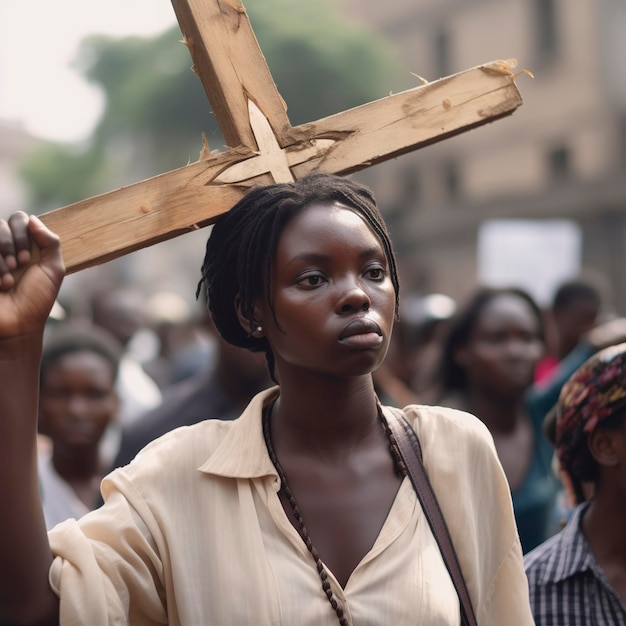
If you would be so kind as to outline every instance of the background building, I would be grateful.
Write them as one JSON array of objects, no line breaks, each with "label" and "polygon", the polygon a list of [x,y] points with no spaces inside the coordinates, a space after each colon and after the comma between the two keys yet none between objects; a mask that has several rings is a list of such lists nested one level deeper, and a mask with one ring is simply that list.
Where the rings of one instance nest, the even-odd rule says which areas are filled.
[{"label": "background building", "polygon": [[[518,69],[530,69],[535,78],[520,73],[517,82],[525,103],[510,117],[354,175],[374,188],[388,219],[400,258],[404,290],[421,293],[442,292],[460,300],[479,282],[517,277],[546,305],[556,277],[581,270],[605,282],[617,312],[626,316],[626,284],[621,275],[626,262],[626,66],[626,3],[622,0],[392,0],[334,0],[346,14],[373,27],[395,45],[410,72],[430,81],[496,59],[518,58]],[[24,207],[25,195],[16,173],[17,163],[35,140],[14,124],[0,124],[0,217]],[[184,249],[186,277],[184,292],[193,292],[186,284],[197,274],[197,262],[206,234],[202,232],[192,241],[159,244],[160,251]],[[138,276],[152,269],[165,279],[168,255],[159,252],[160,266],[144,251],[135,255]],[[119,266],[109,264],[109,273]],[[87,271],[83,280],[93,280]]]},{"label": "background building", "polygon": [[[614,297],[614,307],[622,314],[626,313],[626,283],[621,272],[626,263],[626,64],[626,4],[621,0],[434,0],[338,0],[347,13],[376,27],[397,45],[412,72],[430,81],[495,59],[518,58],[519,68],[532,71],[534,79],[522,74],[516,79],[525,103],[512,116],[357,175],[374,186],[383,205],[387,207],[399,253],[403,258],[404,281],[417,291],[441,291],[459,299],[482,279],[480,235],[488,221],[520,219],[546,222],[565,218],[580,234],[580,264],[582,271],[605,280]],[[529,236],[525,252],[528,262],[527,282],[543,284],[544,295],[559,242],[548,237],[538,242]],[[526,265],[523,254],[517,264]]]}]

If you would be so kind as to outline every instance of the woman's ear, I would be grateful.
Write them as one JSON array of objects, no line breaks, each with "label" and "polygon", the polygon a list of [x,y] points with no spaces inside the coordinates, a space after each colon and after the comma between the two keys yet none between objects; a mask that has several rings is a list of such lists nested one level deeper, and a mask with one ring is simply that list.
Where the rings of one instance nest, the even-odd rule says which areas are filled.
[{"label": "woman's ear", "polygon": [[588,437],[587,445],[592,456],[600,465],[608,467],[613,467],[624,461],[624,436],[621,429],[612,429],[596,428]]},{"label": "woman's ear", "polygon": [[259,321],[258,307],[253,304],[253,315],[251,319],[245,315],[242,310],[240,297],[238,293],[235,299],[235,307],[240,325],[248,335],[258,338],[264,336],[263,326],[261,321]]}]

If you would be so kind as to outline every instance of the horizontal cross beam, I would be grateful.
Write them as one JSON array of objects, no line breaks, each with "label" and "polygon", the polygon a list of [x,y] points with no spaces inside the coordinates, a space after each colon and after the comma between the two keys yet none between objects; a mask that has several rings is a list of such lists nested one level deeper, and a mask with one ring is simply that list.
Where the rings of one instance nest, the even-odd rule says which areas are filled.
[{"label": "horizontal cross beam", "polygon": [[310,123],[292,127],[240,0],[172,0],[195,70],[203,84],[230,149],[223,152],[202,151],[200,160],[184,167],[47,213],[40,218],[60,236],[68,274],[90,267],[211,224],[255,185],[294,180],[314,171],[345,175],[512,114],[522,102],[509,61],[492,62]]}]

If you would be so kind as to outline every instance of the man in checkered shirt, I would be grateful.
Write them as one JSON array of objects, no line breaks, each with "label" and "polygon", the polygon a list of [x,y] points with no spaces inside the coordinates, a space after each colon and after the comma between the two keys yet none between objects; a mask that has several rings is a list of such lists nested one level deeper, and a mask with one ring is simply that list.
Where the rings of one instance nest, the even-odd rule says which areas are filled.
[{"label": "man in checkered shirt", "polygon": [[572,486],[574,508],[568,523],[562,531],[526,555],[525,565],[529,583],[531,605],[537,626],[626,626],[626,342],[600,351],[593,356],[575,372],[562,389],[555,413],[554,442],[561,471]]}]

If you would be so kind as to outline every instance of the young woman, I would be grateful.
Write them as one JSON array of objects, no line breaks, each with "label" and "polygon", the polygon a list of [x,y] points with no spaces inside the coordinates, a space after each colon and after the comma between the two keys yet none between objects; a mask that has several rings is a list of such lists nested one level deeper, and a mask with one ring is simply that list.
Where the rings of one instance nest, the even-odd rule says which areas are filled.
[{"label": "young woman", "polygon": [[40,372],[39,411],[38,430],[50,440],[50,453],[42,452],[39,459],[39,476],[45,520],[48,529],[69,518],[79,518],[98,506],[100,498],[99,485],[109,465],[100,453],[100,445],[107,426],[118,417],[119,402],[115,386],[122,350],[116,339],[98,327],[62,323],[47,339],[43,353]]},{"label": "young woman", "polygon": [[527,292],[516,288],[482,288],[477,290],[451,323],[443,348],[441,378],[444,391],[439,403],[476,414],[483,421],[493,435],[496,448],[512,491],[512,498],[523,549],[529,551],[557,531],[555,505],[559,483],[552,469],[552,448],[542,431],[543,414],[530,411],[526,396],[533,383],[535,368],[544,350],[542,319],[539,308]]},{"label": "young woman", "polygon": [[[384,358],[398,305],[398,277],[389,236],[370,190],[343,178],[317,173],[297,182],[255,188],[213,226],[201,274],[216,327],[227,341],[266,354],[271,375],[278,385],[256,396],[237,421],[210,420],[171,432],[145,448],[130,465],[116,471],[103,481],[104,506],[76,522],[70,520],[45,533],[37,489],[34,450],[38,363],[43,324],[61,283],[63,268],[58,238],[34,217],[18,214],[0,226],[0,407],[0,477],[3,503],[11,513],[0,520],[0,622],[43,623],[117,624],[253,624],[458,625],[460,612],[457,594],[387,426],[391,410],[378,404],[371,375]],[[421,441],[425,465],[449,527],[479,625],[532,624],[522,558],[508,487],[487,430],[476,418],[451,410],[409,406],[403,411]],[[30,237],[40,246],[40,258],[17,280],[13,271],[29,262]]]}]

